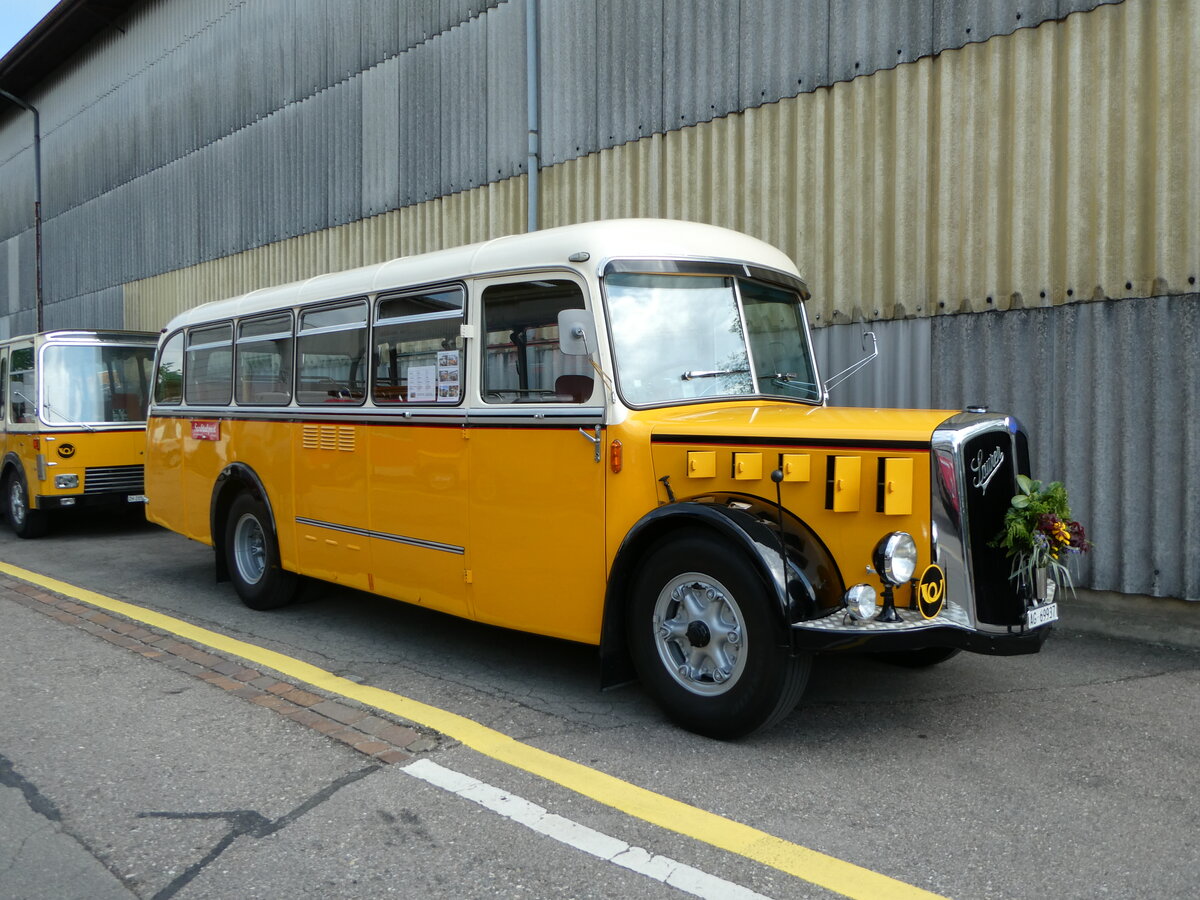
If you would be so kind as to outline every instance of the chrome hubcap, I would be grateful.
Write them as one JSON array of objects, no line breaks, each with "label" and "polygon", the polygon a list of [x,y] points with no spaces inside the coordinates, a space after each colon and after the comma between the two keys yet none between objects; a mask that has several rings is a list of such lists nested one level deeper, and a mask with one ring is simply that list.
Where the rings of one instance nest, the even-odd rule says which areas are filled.
[{"label": "chrome hubcap", "polygon": [[234,557],[239,575],[247,584],[258,584],[266,570],[266,549],[264,532],[260,522],[253,515],[247,514],[238,519],[233,536]]},{"label": "chrome hubcap", "polygon": [[656,646],[662,663],[677,683],[692,693],[705,696],[719,695],[731,689],[744,670],[747,649],[744,623],[739,607],[729,591],[719,582],[707,575],[693,572],[679,575],[664,586],[655,603],[653,624]]},{"label": "chrome hubcap", "polygon": [[10,513],[11,519],[14,525],[19,526],[23,524],[25,517],[25,506],[23,492],[20,482],[14,478],[10,484]]}]

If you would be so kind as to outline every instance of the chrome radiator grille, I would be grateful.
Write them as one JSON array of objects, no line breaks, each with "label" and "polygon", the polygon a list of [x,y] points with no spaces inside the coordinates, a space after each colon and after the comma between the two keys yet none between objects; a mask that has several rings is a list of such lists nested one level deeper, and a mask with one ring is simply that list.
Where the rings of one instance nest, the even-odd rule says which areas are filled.
[{"label": "chrome radiator grille", "polygon": [[91,467],[85,468],[84,481],[84,494],[122,493],[141,494],[144,490],[144,467],[140,465],[128,465],[130,466]]}]

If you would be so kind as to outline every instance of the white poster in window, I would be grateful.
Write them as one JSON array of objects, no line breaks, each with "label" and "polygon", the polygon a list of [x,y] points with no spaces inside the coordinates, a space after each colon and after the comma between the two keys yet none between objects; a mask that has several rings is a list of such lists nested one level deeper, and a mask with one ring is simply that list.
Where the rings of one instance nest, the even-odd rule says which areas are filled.
[{"label": "white poster in window", "polygon": [[437,402],[456,403],[460,398],[459,351],[455,350],[439,351],[437,363]]},{"label": "white poster in window", "polygon": [[410,367],[407,373],[408,389],[407,398],[409,402],[434,402],[437,398],[437,381],[438,375],[436,366],[422,366],[420,367]]}]

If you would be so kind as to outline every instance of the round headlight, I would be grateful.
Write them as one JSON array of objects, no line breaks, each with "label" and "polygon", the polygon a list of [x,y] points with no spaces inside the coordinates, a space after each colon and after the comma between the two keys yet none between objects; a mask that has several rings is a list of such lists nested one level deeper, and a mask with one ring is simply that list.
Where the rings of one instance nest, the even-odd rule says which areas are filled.
[{"label": "round headlight", "polygon": [[881,578],[888,584],[899,585],[909,581],[913,576],[917,563],[917,548],[912,536],[904,532],[894,532],[885,536],[876,547],[874,554],[874,566]]},{"label": "round headlight", "polygon": [[846,608],[852,618],[860,621],[873,618],[877,611],[877,593],[873,587],[864,583],[860,583],[849,588],[843,599]]}]

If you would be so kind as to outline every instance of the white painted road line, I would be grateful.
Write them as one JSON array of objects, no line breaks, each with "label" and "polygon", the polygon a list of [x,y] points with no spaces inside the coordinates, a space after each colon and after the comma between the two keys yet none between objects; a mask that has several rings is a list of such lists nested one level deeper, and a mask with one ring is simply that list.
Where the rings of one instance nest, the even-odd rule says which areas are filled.
[{"label": "white painted road line", "polygon": [[522,798],[471,777],[439,765],[427,759],[421,759],[400,768],[410,775],[477,804],[549,838],[687,893],[705,900],[767,900],[762,895],[667,857],[660,856],[555,814]]}]

